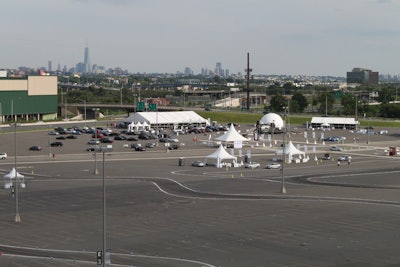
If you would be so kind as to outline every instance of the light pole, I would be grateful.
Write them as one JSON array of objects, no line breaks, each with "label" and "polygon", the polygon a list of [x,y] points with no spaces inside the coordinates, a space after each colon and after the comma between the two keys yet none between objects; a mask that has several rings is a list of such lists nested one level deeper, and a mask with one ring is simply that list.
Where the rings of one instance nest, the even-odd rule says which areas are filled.
[{"label": "light pole", "polygon": [[368,118],[368,122],[367,133],[367,144],[369,144],[369,136],[370,122],[370,118]]},{"label": "light pole", "polygon": [[17,145],[16,130],[18,125],[17,123],[13,123],[14,129],[14,162],[15,176],[14,174],[15,182],[15,201],[16,207],[15,222],[21,222],[21,220],[19,212],[19,185],[17,167]]},{"label": "light pole", "polygon": [[[95,123],[95,127],[94,131],[95,137],[95,144],[96,142],[94,152],[95,165],[94,172],[95,175],[99,174],[97,166],[97,149],[98,143],[97,145],[98,137],[97,128]],[[96,111],[100,110],[98,108],[94,108],[94,110],[93,108],[95,121],[96,122]]]},{"label": "light pole", "polygon": [[[100,147],[102,148],[95,149],[95,151],[97,150],[103,154],[102,171],[102,177],[103,185],[102,183],[103,191],[103,234],[102,255],[102,263],[104,267],[109,263],[110,263],[110,258],[108,254],[107,256],[107,248],[106,244],[107,238],[106,217],[106,191],[105,170],[105,153],[109,151],[111,151],[106,147]],[[107,263],[106,261],[107,258]]]},{"label": "light pole", "polygon": [[83,100],[84,104],[84,116],[85,128],[87,125],[86,126],[87,117],[86,102],[86,101],[87,100]]},{"label": "light pole", "polygon": [[285,186],[284,170],[285,160],[285,141],[286,129],[286,125],[283,125],[283,137],[282,154],[282,164],[281,173],[282,177],[281,192],[282,194],[286,194],[287,192]]}]

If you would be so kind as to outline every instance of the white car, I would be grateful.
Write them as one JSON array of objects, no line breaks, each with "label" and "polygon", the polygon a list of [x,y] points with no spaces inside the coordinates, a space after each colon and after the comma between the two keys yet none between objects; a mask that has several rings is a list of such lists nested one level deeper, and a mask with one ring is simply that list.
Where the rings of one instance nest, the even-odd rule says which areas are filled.
[{"label": "white car", "polygon": [[352,157],[348,155],[344,155],[344,156],[337,157],[339,158],[336,160],[341,161],[351,161],[351,159]]},{"label": "white car", "polygon": [[7,154],[4,152],[0,152],[0,159],[6,159],[7,158]]},{"label": "white car", "polygon": [[101,142],[98,140],[92,139],[88,141],[87,144],[92,145],[97,145]]},{"label": "white car", "polygon": [[330,149],[332,151],[342,151],[342,148],[334,146],[331,146]]},{"label": "white car", "polygon": [[192,166],[199,167],[204,167],[205,165],[205,163],[201,161],[196,161],[192,163]]},{"label": "white car", "polygon": [[269,164],[265,167],[268,169],[279,169],[281,166],[281,164],[276,162],[274,162]]},{"label": "white car", "polygon": [[250,162],[252,163],[247,163],[243,166],[246,168],[250,168],[252,169],[260,167],[260,163],[256,162]]}]

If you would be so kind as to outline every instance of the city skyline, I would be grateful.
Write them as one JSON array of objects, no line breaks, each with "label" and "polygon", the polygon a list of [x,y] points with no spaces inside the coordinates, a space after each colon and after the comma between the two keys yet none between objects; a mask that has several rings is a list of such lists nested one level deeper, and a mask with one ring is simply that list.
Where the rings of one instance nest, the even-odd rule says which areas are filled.
[{"label": "city skyline", "polygon": [[3,39],[0,55],[0,68],[17,68],[21,66],[43,67],[51,60],[52,66],[73,67],[79,62],[84,62],[82,52],[84,47],[90,47],[90,62],[109,68],[119,68],[134,73],[175,73],[188,67],[198,74],[204,68],[213,69],[213,64],[221,61],[231,74],[243,73],[246,66],[246,54],[250,52],[250,64],[254,74],[280,74],[322,76],[345,76],[347,71],[355,67],[367,68],[386,74],[398,75],[397,48],[400,44],[400,35],[397,26],[400,21],[396,13],[400,6],[400,2],[388,0],[321,1],[313,0],[264,1],[260,0],[245,1],[235,0],[206,1],[197,2],[178,0],[165,1],[157,0],[146,1],[72,0],[55,3],[49,0],[35,1],[18,0],[2,3]]}]

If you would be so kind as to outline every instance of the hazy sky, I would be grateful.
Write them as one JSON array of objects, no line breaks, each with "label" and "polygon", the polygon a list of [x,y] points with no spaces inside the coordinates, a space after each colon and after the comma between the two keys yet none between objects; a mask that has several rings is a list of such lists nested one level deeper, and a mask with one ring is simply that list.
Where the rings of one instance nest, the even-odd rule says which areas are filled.
[{"label": "hazy sky", "polygon": [[353,67],[364,67],[387,74],[398,74],[400,58],[400,0],[394,0],[119,0],[5,0],[0,3],[1,36],[0,41],[0,68],[15,68],[20,66],[45,67],[50,59],[55,70],[58,65],[72,67],[83,60],[85,45],[89,46],[91,62],[108,67],[120,67],[131,72],[170,72],[183,71],[186,66],[198,74],[202,68],[214,69],[216,62],[221,62],[223,68],[228,68],[231,73],[244,72],[247,62],[247,52],[250,52],[250,63],[254,74],[292,74],[345,76]]}]

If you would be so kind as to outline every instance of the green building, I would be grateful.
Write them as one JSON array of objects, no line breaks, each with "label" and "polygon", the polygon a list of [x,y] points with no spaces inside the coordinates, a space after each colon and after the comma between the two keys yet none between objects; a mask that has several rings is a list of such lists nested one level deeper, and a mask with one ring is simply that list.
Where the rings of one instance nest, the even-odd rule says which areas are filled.
[{"label": "green building", "polygon": [[52,120],[57,118],[58,103],[57,88],[57,76],[29,76],[24,78],[0,78],[0,122],[3,123],[14,121],[41,121]]}]

